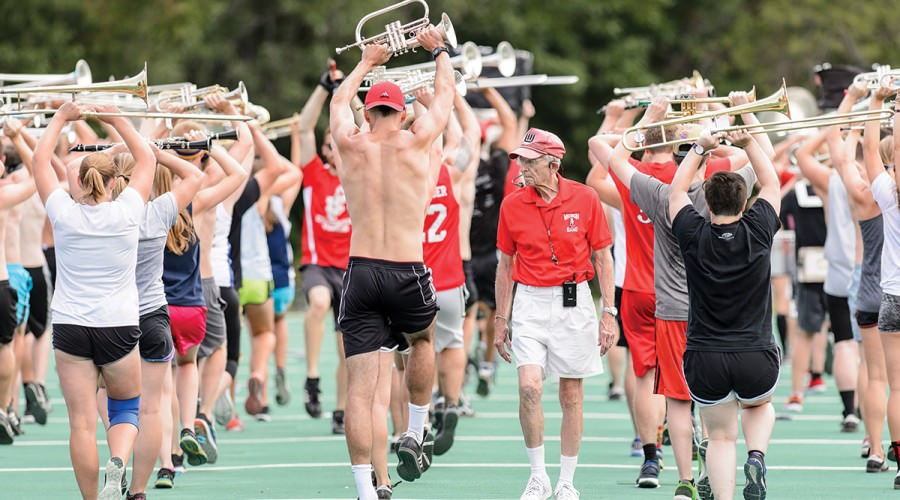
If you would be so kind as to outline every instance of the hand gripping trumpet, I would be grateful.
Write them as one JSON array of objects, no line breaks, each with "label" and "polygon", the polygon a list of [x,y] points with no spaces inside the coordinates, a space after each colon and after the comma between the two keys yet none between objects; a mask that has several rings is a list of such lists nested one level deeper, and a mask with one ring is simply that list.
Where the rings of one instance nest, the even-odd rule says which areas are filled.
[{"label": "hand gripping trumpet", "polygon": [[[423,0],[404,0],[387,7],[370,13],[363,17],[357,25],[355,33],[357,42],[343,47],[336,48],[336,53],[340,54],[354,47],[358,47],[361,49],[370,44],[378,44],[387,46],[395,56],[414,50],[419,46],[416,36],[430,25],[428,4]],[[403,25],[399,20],[386,24],[384,33],[366,38],[362,34],[363,25],[371,19],[413,3],[420,3],[424,9],[423,17]],[[447,14],[443,13],[438,27],[445,42],[454,49],[457,45],[457,40],[454,28]]]}]

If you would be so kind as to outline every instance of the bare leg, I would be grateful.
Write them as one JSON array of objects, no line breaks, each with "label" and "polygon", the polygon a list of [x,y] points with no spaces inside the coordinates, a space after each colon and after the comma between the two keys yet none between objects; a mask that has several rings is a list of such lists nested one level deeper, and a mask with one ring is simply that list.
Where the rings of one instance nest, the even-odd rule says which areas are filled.
[{"label": "bare leg", "polygon": [[49,331],[47,331],[39,338],[35,339],[32,350],[32,357],[34,373],[34,381],[44,385],[46,384],[46,379],[49,363],[50,346],[51,346],[50,338],[51,336]]},{"label": "bare leg", "polygon": [[627,354],[627,350],[626,348],[614,345],[609,351],[607,355],[607,360],[609,368],[612,386],[616,388],[622,388],[624,384],[623,375],[623,368]]},{"label": "bare leg", "polygon": [[[518,368],[519,381],[519,418],[525,442],[527,448],[535,448],[544,444],[544,418],[541,401],[542,397],[542,367],[535,365],[525,365]],[[559,389],[562,391],[562,384]]]},{"label": "bare leg", "polygon": [[[119,400],[128,400],[141,395],[141,363],[138,351],[136,347],[132,352],[115,362],[104,365],[100,369],[105,381],[109,398]],[[107,432],[107,439],[111,456],[121,458],[126,465],[130,459],[139,428],[129,423],[120,423],[110,427]]]},{"label": "bare leg", "polygon": [[176,355],[175,388],[180,411],[179,413],[181,429],[188,429],[193,430],[193,426],[196,415],[196,411],[198,395],[198,371],[196,358],[197,354],[198,346],[194,346],[187,351],[184,355]]},{"label": "bare leg", "polygon": [[439,354],[440,360],[438,373],[440,381],[441,393],[445,398],[447,405],[457,405],[459,401],[459,396],[462,389],[467,361],[465,350],[461,348],[456,348],[452,349],[446,349]]},{"label": "bare leg", "polygon": [[0,411],[6,411],[7,405],[11,402],[13,385],[15,378],[15,357],[12,344],[11,342],[7,344],[0,344]]},{"label": "bare leg", "polygon": [[69,442],[69,450],[75,477],[83,498],[96,498],[98,485],[98,455],[96,439],[97,414],[96,385],[99,371],[90,359],[77,358],[56,349],[55,353],[56,367],[68,414],[70,431]]},{"label": "bare leg", "polygon": [[650,369],[641,377],[636,377],[636,390],[634,396],[634,408],[639,436],[644,445],[656,443],[657,431],[660,424],[660,405],[663,398],[659,395],[653,394],[655,378],[655,369]]},{"label": "bare leg", "polygon": [[820,330],[813,338],[811,356],[811,363],[810,368],[812,372],[819,373],[824,373],[827,347],[828,343],[828,337],[825,330]]},{"label": "bare leg", "polygon": [[175,416],[177,412],[175,410],[176,399],[174,393],[174,368],[168,368],[164,377],[163,382],[160,401],[161,439],[159,452],[160,468],[174,469],[171,456],[173,451]]},{"label": "bare leg", "polygon": [[387,463],[388,439],[387,414],[391,399],[391,386],[393,358],[393,352],[384,353],[378,352],[378,378],[372,414],[373,430],[372,463],[376,474],[378,486],[390,485],[390,480]]},{"label": "bare leg", "polygon": [[271,298],[266,303],[259,305],[246,305],[246,312],[252,334],[251,349],[251,376],[257,378],[262,384],[262,395],[261,402],[263,406],[267,405],[268,362],[274,350],[275,344],[273,302]]},{"label": "bare leg", "polygon": [[752,450],[756,450],[765,454],[770,440],[775,421],[775,411],[770,399],[764,402],[750,407],[744,405],[741,416],[741,421],[743,433],[748,451]]},{"label": "bare leg", "polygon": [[364,465],[371,464],[371,457],[373,441],[373,406],[377,386],[379,366],[379,351],[355,355],[347,359],[349,388],[345,419],[346,431],[346,439],[352,465]]},{"label": "bare leg", "polygon": [[277,368],[284,369],[286,365],[288,349],[289,332],[286,318],[284,314],[280,314],[275,317],[274,327],[275,335],[275,349],[274,347],[275,363]]},{"label": "bare leg", "polygon": [[435,360],[433,342],[433,331],[435,322],[433,320],[431,325],[424,331],[406,336],[411,349],[407,362],[406,375],[406,383],[412,405],[425,406],[430,404],[432,384],[434,379],[434,368]]},{"label": "bare leg", "polygon": [[863,348],[867,373],[867,386],[863,393],[864,406],[865,410],[863,414],[865,424],[871,443],[871,453],[884,459],[885,453],[882,443],[882,436],[886,413],[887,400],[885,394],[887,387],[887,370],[885,362],[885,357],[879,332],[876,328],[861,329]]},{"label": "bare leg", "polygon": [[168,412],[168,405],[163,403],[163,389],[166,378],[171,378],[170,374],[169,363],[163,362],[156,363],[142,362],[142,393],[139,417],[140,429],[134,447],[134,459],[130,490],[132,494],[145,492],[153,470],[162,440],[162,414]]},{"label": "bare leg", "polygon": [[900,332],[881,332],[881,338],[885,359],[887,379],[890,390],[887,405],[887,417],[889,430],[891,441],[900,441]]},{"label": "bare leg", "polygon": [[810,362],[813,345],[813,336],[816,334],[800,330],[796,330],[796,334],[789,340],[791,347],[792,379],[792,396],[802,397],[804,390],[806,376],[810,366]]},{"label": "bare leg", "polygon": [[392,430],[394,436],[400,436],[406,427],[406,423],[405,419],[407,416],[405,396],[406,392],[403,386],[405,375],[405,365],[400,354],[395,352],[393,354],[395,360],[392,372],[391,391],[390,410],[391,414]]},{"label": "bare leg", "polygon": [[200,411],[205,415],[209,416],[213,415],[216,400],[222,394],[220,384],[224,373],[227,360],[227,350],[225,344],[201,361],[200,366],[200,398],[201,404]]},{"label": "bare leg", "polygon": [[304,319],[304,328],[306,348],[307,378],[319,378],[319,361],[325,326],[325,318],[331,306],[331,290],[324,286],[312,287],[307,295],[309,306]]},{"label": "bare leg", "polygon": [[631,420],[633,426],[634,436],[639,437],[637,422],[634,404],[634,400],[637,380],[633,370],[631,358],[626,349],[625,352],[625,363],[624,386],[627,404]]},{"label": "bare leg", "polygon": [[666,397],[667,409],[667,423],[677,468],[680,479],[690,480],[693,476],[692,465],[692,442],[693,429],[691,418],[691,402]]},{"label": "bare leg", "polygon": [[583,379],[575,379],[561,378],[559,386],[559,400],[563,415],[561,426],[561,454],[568,457],[574,457],[578,455],[583,432]]},{"label": "bare leg", "polygon": [[336,379],[337,395],[336,410],[344,410],[346,406],[348,387],[348,379],[346,361],[342,337],[341,332],[336,331],[335,336],[337,344],[338,360],[338,364],[336,370]]},{"label": "bare leg", "polygon": [[714,496],[718,500],[732,500],[734,496],[736,461],[736,441],[738,434],[738,404],[734,401],[710,407],[702,407],[700,412],[707,426],[709,437],[706,460],[710,482]]}]

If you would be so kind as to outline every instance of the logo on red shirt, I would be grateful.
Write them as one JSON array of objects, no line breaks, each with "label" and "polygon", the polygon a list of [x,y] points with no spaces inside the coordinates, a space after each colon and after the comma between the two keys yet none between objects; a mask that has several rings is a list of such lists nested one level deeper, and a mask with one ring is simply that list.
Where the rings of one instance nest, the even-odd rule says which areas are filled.
[{"label": "logo on red shirt", "polygon": [[346,233],[350,232],[351,224],[350,217],[338,218],[346,212],[346,199],[343,187],[338,185],[335,190],[334,194],[325,198],[325,216],[316,214],[316,222],[320,224],[322,230],[335,233]]},{"label": "logo on red shirt", "polygon": [[565,213],[563,216],[565,221],[567,222],[566,231],[570,233],[574,232],[578,232],[577,222],[580,218],[580,211],[575,213]]}]

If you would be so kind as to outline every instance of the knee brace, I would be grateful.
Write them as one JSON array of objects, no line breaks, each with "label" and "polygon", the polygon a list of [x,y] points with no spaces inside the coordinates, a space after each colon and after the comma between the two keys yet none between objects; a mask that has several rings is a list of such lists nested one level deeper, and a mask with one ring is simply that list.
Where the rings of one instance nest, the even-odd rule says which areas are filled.
[{"label": "knee brace", "polygon": [[123,423],[127,423],[139,428],[139,418],[140,396],[125,400],[120,400],[107,397],[108,405],[108,411],[110,427]]}]

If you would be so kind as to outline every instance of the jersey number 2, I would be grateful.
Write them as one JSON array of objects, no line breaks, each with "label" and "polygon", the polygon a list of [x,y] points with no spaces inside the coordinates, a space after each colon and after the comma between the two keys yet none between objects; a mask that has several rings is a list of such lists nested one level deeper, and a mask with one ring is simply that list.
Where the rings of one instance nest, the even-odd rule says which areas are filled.
[{"label": "jersey number 2", "polygon": [[443,241],[447,235],[446,229],[441,229],[441,226],[447,216],[447,209],[445,205],[436,203],[430,205],[427,211],[427,215],[430,216],[436,214],[437,216],[426,232],[426,243],[437,243]]}]

